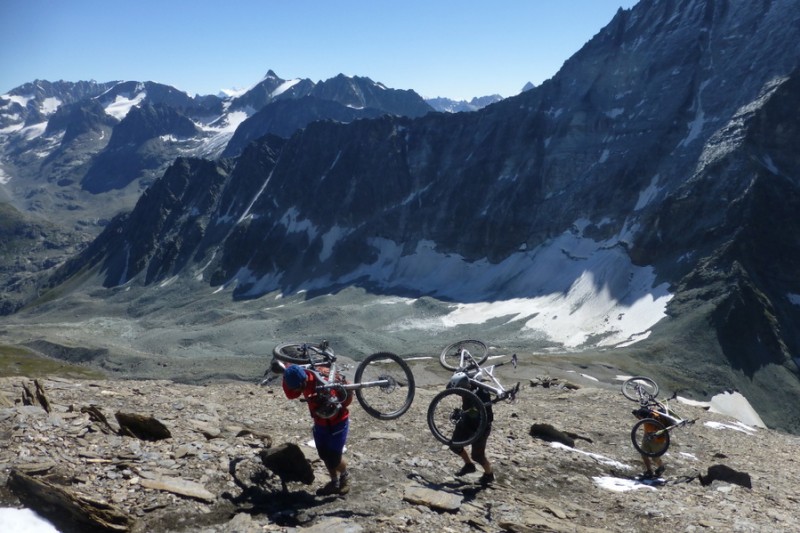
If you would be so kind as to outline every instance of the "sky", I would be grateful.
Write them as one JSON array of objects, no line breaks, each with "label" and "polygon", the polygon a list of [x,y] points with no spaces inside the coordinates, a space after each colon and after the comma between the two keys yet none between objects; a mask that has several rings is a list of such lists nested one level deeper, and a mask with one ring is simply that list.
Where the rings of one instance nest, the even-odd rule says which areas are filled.
[{"label": "sky", "polygon": [[472,0],[406,0],[393,2],[377,0],[311,0],[295,1],[255,0],[141,0],[124,2],[101,0],[3,0],[0,21],[0,95],[33,80],[153,81],[171,85],[192,95],[218,94],[221,90],[244,89],[257,84],[271,68],[282,79],[308,78],[315,82],[341,74],[366,77],[396,89],[413,89],[425,98],[446,97],[460,101],[495,93],[505,97],[517,94],[528,81],[537,85],[554,75],[566,60],[609,23],[619,8],[629,9],[637,0],[495,0],[489,3]]}]

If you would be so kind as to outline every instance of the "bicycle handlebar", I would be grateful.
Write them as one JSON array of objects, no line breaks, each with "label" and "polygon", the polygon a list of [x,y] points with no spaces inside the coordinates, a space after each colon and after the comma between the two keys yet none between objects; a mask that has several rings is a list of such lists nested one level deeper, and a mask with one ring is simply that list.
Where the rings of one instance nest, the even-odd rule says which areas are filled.
[{"label": "bicycle handlebar", "polygon": [[495,398],[490,401],[490,403],[497,403],[504,400],[509,399],[507,400],[513,401],[518,393],[521,385],[518,381],[515,386],[511,389],[507,390],[500,394]]}]

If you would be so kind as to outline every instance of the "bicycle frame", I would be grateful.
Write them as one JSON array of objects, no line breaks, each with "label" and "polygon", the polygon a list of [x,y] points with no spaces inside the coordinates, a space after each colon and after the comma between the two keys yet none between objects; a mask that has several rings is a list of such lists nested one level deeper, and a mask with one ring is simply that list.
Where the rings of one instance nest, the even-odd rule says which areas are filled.
[{"label": "bicycle frame", "polygon": [[[491,401],[494,403],[501,401],[507,398],[513,400],[520,387],[519,381],[511,390],[506,390],[494,375],[495,368],[511,363],[516,369],[517,365],[517,355],[513,354],[511,360],[484,367],[480,366],[472,355],[467,349],[461,348],[459,352],[460,361],[458,369],[453,373],[454,378],[460,374],[464,374],[472,385],[478,388],[488,391],[497,397]],[[483,380],[488,378],[492,384],[485,383]]]},{"label": "bicycle frame", "polygon": [[670,401],[677,398],[677,392],[675,392],[668,398],[663,400],[659,400],[637,383],[635,389],[639,396],[640,405],[645,408],[656,412],[670,420],[675,422],[653,433],[657,436],[677,428],[694,423],[697,419],[688,420],[681,417],[670,408]]},{"label": "bicycle frame", "polygon": [[[320,367],[329,369],[327,377],[319,373],[320,380],[323,385],[317,386],[316,390],[319,392],[336,388],[347,391],[352,391],[364,388],[387,386],[388,382],[386,379],[355,383],[336,383],[336,377],[338,372],[337,363],[337,357],[329,347],[327,341],[323,341],[321,350],[310,344],[304,344],[302,348],[304,353],[311,352],[322,356],[323,361],[314,363],[313,358],[309,357],[310,363],[298,365],[313,371]],[[270,369],[275,374],[281,374],[285,368],[284,362],[274,360]],[[263,379],[260,384],[266,385],[278,376]],[[279,369],[274,368],[274,365],[278,365]]]},{"label": "bicycle frame", "polygon": [[[353,396],[369,415],[380,420],[392,420],[401,416],[411,407],[415,393],[415,382],[413,374],[407,363],[399,356],[390,352],[378,352],[370,354],[357,363],[351,384],[340,369],[336,356],[326,340],[318,344],[303,342],[283,342],[275,346],[272,351],[273,359],[260,384],[266,385],[284,373],[287,367],[294,366],[305,369],[315,375],[314,391],[300,401],[319,395],[325,406],[333,406],[344,403],[349,404]],[[349,369],[352,365],[341,365]]]},{"label": "bicycle frame", "polygon": [[670,410],[669,402],[672,400],[677,398],[677,391],[670,397],[663,400],[659,400],[644,387],[638,383],[634,383],[634,388],[639,398],[639,403],[641,407],[655,411],[671,419],[676,421],[675,427],[682,424],[683,420],[676,412]]}]

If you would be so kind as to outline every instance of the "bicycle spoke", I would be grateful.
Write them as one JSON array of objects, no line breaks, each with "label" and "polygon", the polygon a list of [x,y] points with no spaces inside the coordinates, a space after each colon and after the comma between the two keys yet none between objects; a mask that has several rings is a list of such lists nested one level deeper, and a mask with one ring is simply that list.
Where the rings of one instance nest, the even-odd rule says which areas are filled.
[{"label": "bicycle spoke", "polygon": [[637,401],[643,404],[655,398],[659,391],[659,388],[655,381],[650,378],[642,376],[637,376],[628,379],[622,383],[622,392],[625,397],[633,401]]},{"label": "bicycle spoke", "polygon": [[454,446],[464,446],[472,443],[482,434],[488,422],[485,408],[478,398],[472,393],[464,389],[454,388],[440,392],[431,402],[427,416],[428,424],[434,437],[441,442]]},{"label": "bicycle spoke", "polygon": [[325,362],[325,357],[320,353],[322,349],[320,345],[316,344],[292,342],[278,344],[273,350],[273,356],[279,360],[296,364],[310,364],[308,363],[320,364]]},{"label": "bicycle spoke", "polygon": [[483,341],[475,340],[463,340],[448,345],[442,352],[439,357],[441,365],[445,368],[451,370],[456,370],[460,365],[460,350],[465,349],[469,352],[478,364],[485,362],[488,357],[488,349]]},{"label": "bicycle spoke", "polygon": [[663,455],[668,449],[670,442],[670,435],[663,424],[656,420],[652,419],[644,419],[636,423],[633,428],[631,434],[631,438],[634,446],[639,453],[651,457],[657,457]]},{"label": "bicycle spoke", "polygon": [[364,409],[372,416],[385,420],[397,418],[407,411],[413,400],[415,389],[414,378],[407,364],[396,355],[384,352],[371,355],[360,364],[355,374],[355,384],[360,386],[356,389],[356,397]]}]

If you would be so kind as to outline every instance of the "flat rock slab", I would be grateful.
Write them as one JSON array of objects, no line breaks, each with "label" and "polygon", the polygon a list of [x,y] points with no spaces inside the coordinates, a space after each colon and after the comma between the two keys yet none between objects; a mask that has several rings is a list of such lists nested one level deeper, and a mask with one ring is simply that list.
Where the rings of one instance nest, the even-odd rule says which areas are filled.
[{"label": "flat rock slab", "polygon": [[455,512],[459,510],[463,499],[463,495],[445,491],[431,489],[416,485],[410,485],[405,488],[403,499],[413,504],[421,504],[433,509],[451,512]]},{"label": "flat rock slab", "polygon": [[142,487],[153,489],[166,491],[208,502],[213,502],[217,497],[200,484],[190,481],[177,478],[158,477],[153,479],[141,479],[140,483]]}]

